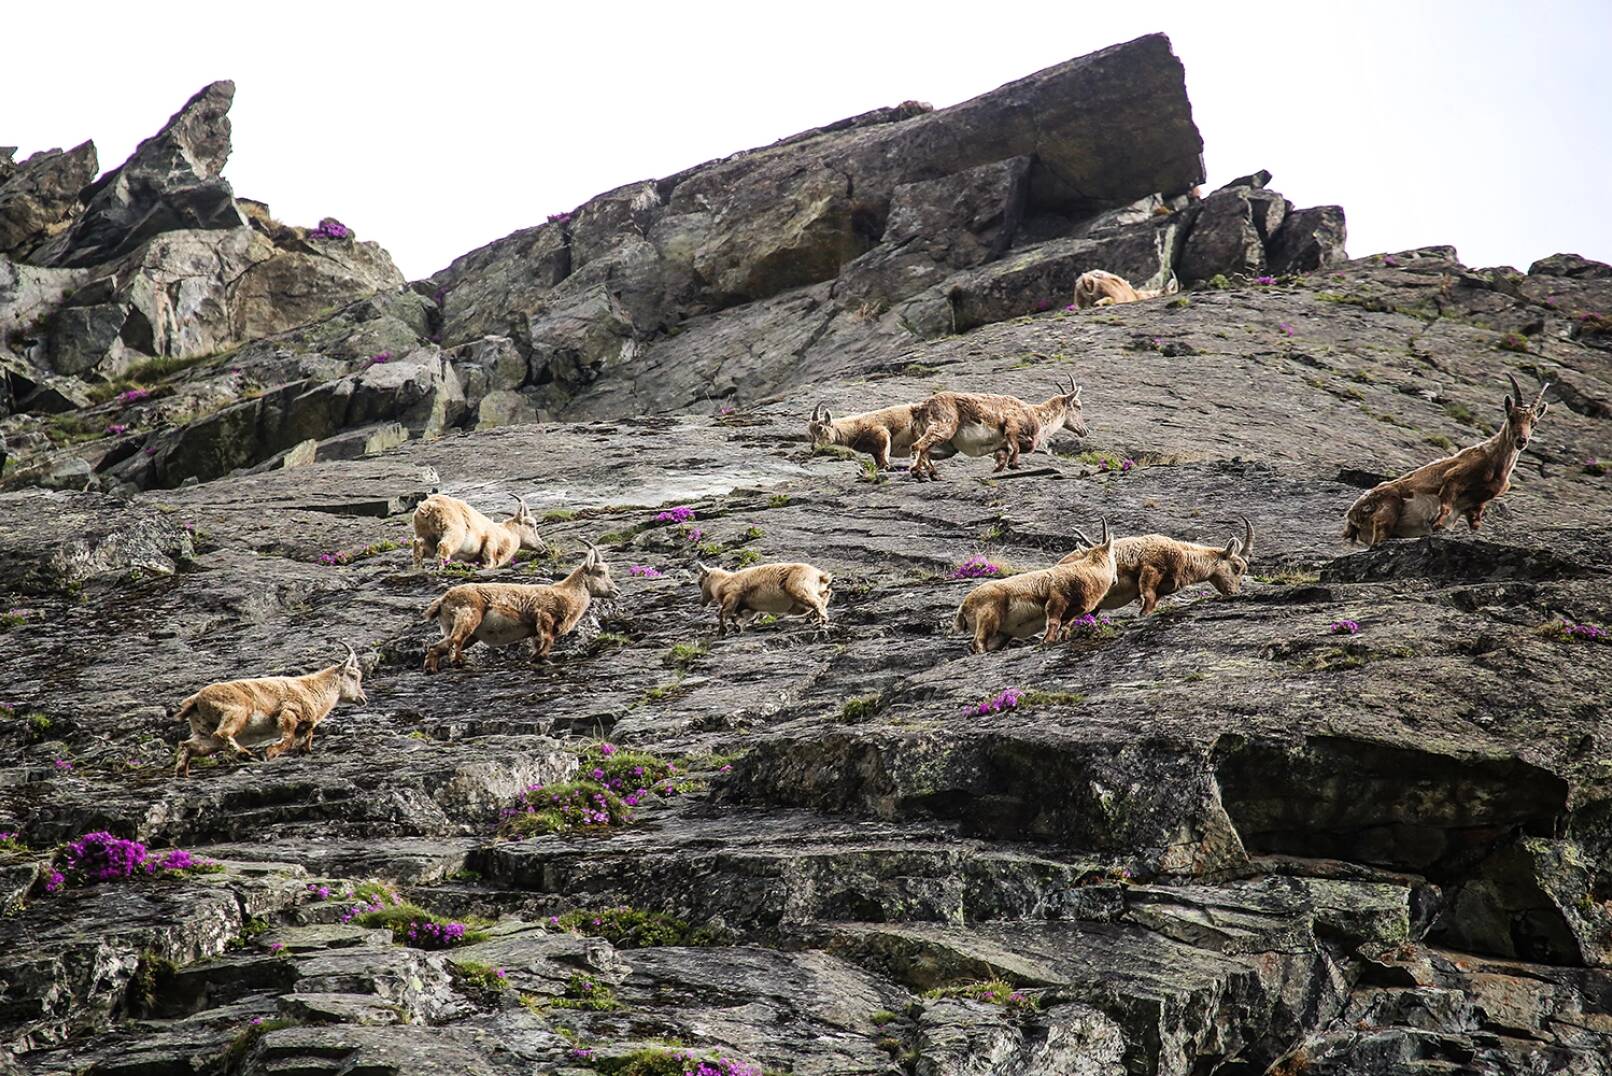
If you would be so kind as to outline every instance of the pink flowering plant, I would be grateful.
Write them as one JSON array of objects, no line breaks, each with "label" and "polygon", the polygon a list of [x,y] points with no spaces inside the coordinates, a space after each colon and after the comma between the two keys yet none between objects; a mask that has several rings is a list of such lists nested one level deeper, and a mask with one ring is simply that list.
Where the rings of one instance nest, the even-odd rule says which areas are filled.
[{"label": "pink flowering plant", "polygon": [[984,716],[1009,711],[1017,708],[1024,699],[1024,693],[1016,688],[1009,688],[989,699],[982,701],[967,708],[966,713],[970,716]]},{"label": "pink flowering plant", "polygon": [[976,1001],[1023,1012],[1035,1012],[1038,1006],[1033,996],[1003,980],[994,980],[966,983],[933,989],[924,993],[923,997],[931,999],[959,998]]},{"label": "pink flowering plant", "polygon": [[196,858],[186,850],[175,848],[162,853],[150,852],[142,842],[116,837],[105,830],[86,834],[62,847],[56,854],[45,887],[46,893],[55,893],[64,888],[75,888],[145,878],[221,872],[224,867],[214,862]]},{"label": "pink flowering plant", "polygon": [[605,741],[581,752],[577,777],[562,783],[529,785],[515,805],[502,811],[501,831],[514,837],[571,832],[602,834],[632,824],[634,811],[696,787],[677,764],[648,753],[627,750]]},{"label": "pink flowering plant", "polygon": [[132,388],[119,393],[113,398],[115,403],[122,405],[128,405],[149,398],[154,394],[152,390],[141,388]]},{"label": "pink flowering plant", "polygon": [[694,509],[686,505],[680,505],[670,509],[661,511],[655,516],[655,521],[660,523],[679,524],[688,523],[696,518]]},{"label": "pink flowering plant", "polygon": [[1329,634],[1340,635],[1354,635],[1360,633],[1361,627],[1357,621],[1350,619],[1342,619],[1329,624]]},{"label": "pink flowering plant", "polygon": [[[350,894],[337,895],[334,899],[345,904],[339,916],[340,923],[375,929],[390,929],[394,941],[412,948],[438,950],[473,944],[485,940],[488,936],[483,928],[490,925],[487,921],[470,917],[461,922],[437,916],[424,908],[403,899],[391,888],[377,881],[357,885]],[[318,887],[310,884],[310,890],[317,898]]]},{"label": "pink flowering plant", "polygon": [[320,220],[316,228],[308,232],[311,238],[338,240],[349,239],[352,235],[352,230],[333,217],[327,217]]},{"label": "pink flowering plant", "polygon": [[664,573],[658,569],[648,565],[638,564],[631,564],[628,570],[629,576],[650,579],[657,579],[664,578]]},{"label": "pink flowering plant", "polygon": [[1545,635],[1559,642],[1576,642],[1612,644],[1612,630],[1602,626],[1588,623],[1577,623],[1567,620],[1563,620],[1546,625]]},{"label": "pink flowering plant", "polygon": [[23,842],[19,833],[15,831],[0,831],[0,855],[24,853],[28,851],[27,847]]},{"label": "pink flowering plant", "polygon": [[983,554],[976,554],[955,567],[948,578],[955,579],[992,578],[1002,574],[1002,567],[992,562]]},{"label": "pink flowering plant", "polygon": [[1111,618],[1102,614],[1089,613],[1065,621],[1063,627],[1064,633],[1071,638],[1081,638],[1096,639],[1113,637],[1117,631]]}]

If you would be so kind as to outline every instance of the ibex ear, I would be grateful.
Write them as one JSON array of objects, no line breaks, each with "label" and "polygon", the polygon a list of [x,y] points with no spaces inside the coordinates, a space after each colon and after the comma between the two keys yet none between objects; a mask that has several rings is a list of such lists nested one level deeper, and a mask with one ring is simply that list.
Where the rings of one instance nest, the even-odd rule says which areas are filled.
[{"label": "ibex ear", "polygon": [[1537,405],[1535,409],[1534,416],[1536,421],[1547,413],[1549,405],[1546,401],[1541,400]]},{"label": "ibex ear", "polygon": [[1223,552],[1223,556],[1228,558],[1236,556],[1242,551],[1242,541],[1236,538],[1232,538],[1228,543]]},{"label": "ibex ear", "polygon": [[822,410],[820,421],[826,424],[830,424],[833,420],[832,414],[826,407]]},{"label": "ibex ear", "polygon": [[1504,406],[1505,414],[1509,417],[1515,413],[1517,409],[1517,404],[1509,394],[1504,399]]},{"label": "ibex ear", "polygon": [[703,578],[711,573],[711,569],[700,561],[696,561],[696,566],[699,576]]}]

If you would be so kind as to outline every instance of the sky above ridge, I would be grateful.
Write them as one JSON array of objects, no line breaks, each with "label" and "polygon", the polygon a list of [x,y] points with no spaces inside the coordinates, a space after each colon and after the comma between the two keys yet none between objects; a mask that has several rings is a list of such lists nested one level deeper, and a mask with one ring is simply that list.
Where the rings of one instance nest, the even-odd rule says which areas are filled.
[{"label": "sky above ridge", "polygon": [[225,173],[239,195],[268,202],[278,220],[310,226],[330,214],[386,247],[409,278],[428,276],[460,254],[630,181],[656,177],[870,109],[916,98],[944,108],[1061,61],[1154,31],[1168,33],[1182,62],[1212,186],[1263,167],[1296,205],[1343,204],[1354,256],[1438,243],[1454,245],[1467,265],[1520,267],[1558,250],[1612,262],[1612,62],[1612,2],[1377,2],[1256,8],[1156,3],[1109,12],[1094,4],[1020,2],[1009,6],[888,3],[535,5],[287,2],[259,9],[179,0],[159,8],[95,2],[74,9],[71,27],[47,4],[8,4],[3,19],[10,41],[63,44],[15,47],[0,68],[0,143],[29,152],[94,139],[103,171],[119,164],[196,90],[216,78],[235,79],[234,152]]}]

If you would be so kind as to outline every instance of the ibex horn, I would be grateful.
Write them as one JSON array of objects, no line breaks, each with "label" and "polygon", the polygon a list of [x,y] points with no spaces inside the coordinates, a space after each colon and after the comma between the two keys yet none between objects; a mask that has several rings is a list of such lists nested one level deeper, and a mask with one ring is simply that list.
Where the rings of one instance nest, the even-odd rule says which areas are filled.
[{"label": "ibex horn", "polygon": [[1521,392],[1520,387],[1514,376],[1509,373],[1506,375],[1511,386],[1512,398],[1515,404],[1520,407],[1523,396]]},{"label": "ibex horn", "polygon": [[1110,537],[1109,526],[1105,515],[1101,520],[1102,528],[1102,539],[1099,545],[1104,547],[1110,543]]},{"label": "ibex horn", "polygon": [[523,496],[512,492],[512,496],[516,499],[520,509],[524,511],[527,510],[527,506]]},{"label": "ibex horn", "polygon": [[359,661],[352,647],[348,644],[344,644],[348,653],[347,663],[354,665],[358,665]]},{"label": "ibex horn", "polygon": [[1071,529],[1077,537],[1085,546],[1089,548],[1095,545],[1087,535],[1079,529],[1071,526]]},{"label": "ibex horn", "polygon": [[1535,410],[1543,402],[1546,391],[1550,386],[1550,381],[1542,382],[1537,398],[1532,406]]},{"label": "ibex horn", "polygon": [[1243,554],[1245,560],[1251,560],[1255,534],[1253,526],[1246,516],[1241,516],[1245,525],[1246,536],[1244,541]]}]

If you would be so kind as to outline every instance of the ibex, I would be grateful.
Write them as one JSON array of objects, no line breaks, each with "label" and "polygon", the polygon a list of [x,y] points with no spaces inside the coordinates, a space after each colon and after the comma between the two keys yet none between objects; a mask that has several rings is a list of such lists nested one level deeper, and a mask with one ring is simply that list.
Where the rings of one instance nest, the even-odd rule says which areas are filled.
[{"label": "ibex", "polygon": [[1089,432],[1082,414],[1080,397],[1082,390],[1070,375],[1068,391],[1059,386],[1058,392],[1041,403],[1028,403],[1014,396],[947,392],[937,393],[922,405],[917,417],[924,431],[913,447],[912,473],[916,478],[938,477],[931,457],[941,445],[969,456],[994,455],[998,473],[1006,467],[1017,469],[1021,452],[1045,445],[1052,435],[1066,427],[1082,438]]},{"label": "ibex", "polygon": [[835,419],[825,405],[819,404],[814,409],[807,428],[814,448],[835,445],[870,454],[880,470],[890,470],[890,457],[907,457],[921,432],[916,426],[915,413],[923,405],[903,404]]},{"label": "ibex", "polygon": [[[1254,527],[1244,516],[1245,534],[1244,539],[1232,538],[1224,548],[1182,541],[1160,534],[1126,537],[1114,541],[1116,581],[1101,603],[1101,609],[1119,609],[1140,598],[1142,615],[1151,614],[1160,599],[1196,583],[1209,582],[1223,595],[1236,594],[1248,569],[1254,542]],[[1059,564],[1075,562],[1084,555],[1085,549],[1078,549],[1061,560]]]},{"label": "ibex", "polygon": [[456,584],[424,610],[424,620],[437,619],[444,637],[425,652],[424,667],[427,672],[437,672],[443,655],[449,655],[451,664],[463,664],[463,651],[478,642],[501,647],[528,638],[533,639],[533,662],[545,660],[557,639],[573,630],[586,612],[593,598],[611,598],[620,594],[598,549],[591,544],[584,560],[558,584],[532,585],[497,583]]},{"label": "ibex", "polygon": [[425,556],[432,553],[440,563],[456,560],[479,560],[484,568],[492,569],[508,564],[520,549],[544,550],[545,546],[538,532],[535,519],[523,499],[516,494],[518,508],[513,516],[501,523],[491,520],[462,500],[441,494],[431,494],[416,508],[412,521],[416,536],[411,543],[415,570],[419,570]]},{"label": "ibex", "polygon": [[998,650],[1013,639],[1025,638],[1044,632],[1042,643],[1049,644],[1057,638],[1065,622],[1096,611],[1116,580],[1114,545],[1105,517],[1102,523],[1102,541],[1093,544],[1079,530],[1075,531],[1089,547],[1070,555],[1056,566],[983,583],[966,596],[954,619],[955,630],[972,633],[972,653]]},{"label": "ibex", "polygon": [[725,635],[727,620],[732,618],[738,631],[759,614],[814,616],[820,629],[827,629],[832,576],[813,566],[803,563],[779,563],[759,565],[732,572],[698,563],[701,605],[717,604],[719,635]]},{"label": "ibex", "polygon": [[1116,274],[1100,270],[1092,270],[1082,274],[1077,279],[1074,290],[1074,303],[1077,308],[1084,309],[1096,306],[1107,306],[1147,299],[1175,293],[1179,290],[1179,282],[1172,272],[1169,280],[1163,287],[1156,289],[1135,288],[1124,278]]},{"label": "ibex", "polygon": [[241,757],[251,757],[251,751],[238,741],[243,738],[257,745],[268,743],[264,756],[271,760],[296,745],[303,753],[310,753],[315,729],[339,701],[368,702],[362,687],[362,667],[350,646],[346,660],[303,676],[248,678],[210,684],[182,701],[175,718],[188,720],[193,734],[178,746],[174,776],[187,776],[192,756],[208,756],[227,747]]},{"label": "ibex", "polygon": [[1547,413],[1548,406],[1543,397],[1550,383],[1543,383],[1532,405],[1521,405],[1522,393],[1514,377],[1508,374],[1512,392],[1504,400],[1505,421],[1500,430],[1484,441],[1375,486],[1356,500],[1347,512],[1344,536],[1350,542],[1361,542],[1370,547],[1392,537],[1409,538],[1422,537],[1444,527],[1453,513],[1463,513],[1473,531],[1478,530],[1487,504],[1508,491],[1511,474],[1521,451],[1527,447],[1535,424]]}]

